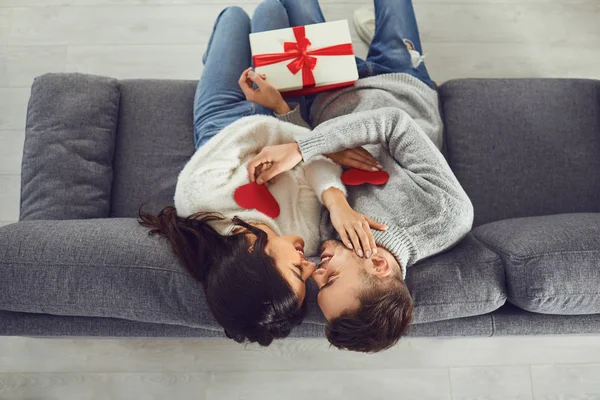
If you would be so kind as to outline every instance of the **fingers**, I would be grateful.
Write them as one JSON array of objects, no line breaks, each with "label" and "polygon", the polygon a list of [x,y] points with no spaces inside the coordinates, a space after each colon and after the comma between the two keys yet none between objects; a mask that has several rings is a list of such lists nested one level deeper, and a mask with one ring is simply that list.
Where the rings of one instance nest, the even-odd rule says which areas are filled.
[{"label": "fingers", "polygon": [[260,75],[265,75],[263,74],[258,74],[253,71],[249,71],[248,74],[248,78],[257,85],[259,89],[264,89],[271,86],[269,84],[265,82],[264,78]]},{"label": "fingers", "polygon": [[359,257],[363,257],[364,253],[363,253],[361,245],[359,236],[357,235],[356,230],[353,226],[349,226],[346,230],[347,232],[353,247],[355,251],[359,256]]},{"label": "fingers", "polygon": [[368,238],[371,251],[371,254],[368,255],[367,254],[367,258],[370,258],[371,255],[372,254],[376,254],[377,252],[377,246],[375,241],[374,236],[370,228],[367,231],[367,236]]},{"label": "fingers", "polygon": [[352,150],[360,154],[372,163],[374,163],[375,166],[379,168],[383,168],[383,167],[373,156],[373,155],[362,147],[359,147]]},{"label": "fingers", "polygon": [[243,72],[238,81],[238,84],[242,90],[248,101],[253,101],[255,92],[250,80],[249,79],[249,74],[252,70],[252,68],[249,68],[244,71]]},{"label": "fingers", "polygon": [[347,159],[343,161],[342,165],[349,168],[355,168],[366,171],[371,172],[378,169],[373,169],[374,167],[373,166],[362,161],[357,160],[353,159]]},{"label": "fingers", "polygon": [[365,216],[366,219],[370,227],[374,229],[382,231],[386,231],[387,230],[387,226],[374,220],[367,216]]},{"label": "fingers", "polygon": [[265,171],[260,174],[256,180],[256,181],[259,185],[269,181],[274,178],[282,172],[280,168],[276,167],[273,165],[272,167]]},{"label": "fingers", "polygon": [[[372,235],[368,224],[365,219],[365,221],[361,223],[357,223],[355,229],[359,238],[361,243],[361,247],[364,255],[369,259],[371,255],[371,242],[368,235]],[[358,255],[362,257],[363,255],[358,250]]]},{"label": "fingers", "polygon": [[361,163],[365,170],[369,171],[373,171],[378,170],[382,167],[377,161],[377,160],[372,157],[370,153],[365,150],[361,148],[351,149],[348,151],[348,155],[351,159]]},{"label": "fingers", "polygon": [[[249,162],[247,167],[248,171],[248,177],[250,181],[250,182],[254,182],[256,180],[256,176],[257,168],[262,164],[271,161],[264,157],[266,156],[262,153],[262,152],[257,155],[251,160]],[[259,182],[259,184],[263,184],[261,183]]]},{"label": "fingers", "polygon": [[337,231],[340,237],[340,239],[345,246],[352,250],[354,248],[353,247],[350,240],[349,239],[345,228],[342,225],[341,229],[338,229],[336,226],[336,231]]}]

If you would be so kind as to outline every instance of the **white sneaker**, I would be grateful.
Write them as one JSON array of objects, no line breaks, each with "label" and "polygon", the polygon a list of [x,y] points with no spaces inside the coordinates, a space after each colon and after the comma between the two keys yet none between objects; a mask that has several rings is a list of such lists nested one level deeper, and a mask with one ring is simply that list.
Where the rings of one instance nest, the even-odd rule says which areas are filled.
[{"label": "white sneaker", "polygon": [[375,14],[373,9],[361,8],[354,11],[354,19],[353,21],[358,35],[365,43],[370,44],[374,36],[375,32]]}]

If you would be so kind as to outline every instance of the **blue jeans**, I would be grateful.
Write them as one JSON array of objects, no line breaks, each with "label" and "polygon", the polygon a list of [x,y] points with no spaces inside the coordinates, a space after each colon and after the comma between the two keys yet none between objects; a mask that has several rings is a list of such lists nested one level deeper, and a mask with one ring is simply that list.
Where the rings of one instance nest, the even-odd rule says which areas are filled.
[{"label": "blue jeans", "polygon": [[229,7],[222,11],[216,21],[203,59],[204,68],[196,90],[194,105],[194,135],[196,150],[225,127],[243,117],[253,115],[274,115],[271,110],[251,102],[246,101],[243,92],[239,86],[238,81],[243,71],[252,65],[249,38],[250,32],[256,32],[286,28],[290,26],[285,10],[277,0],[266,0],[257,7],[252,22],[246,12],[241,7]]},{"label": "blue jeans", "polygon": [[[357,65],[360,79],[387,73],[406,73],[414,76],[435,89],[435,85],[431,79],[423,62],[416,68],[412,67],[411,57],[404,40],[409,40],[417,51],[422,54],[422,48],[416,18],[411,0],[374,0],[376,23],[375,35],[371,43],[366,60],[356,58]],[[318,0],[280,0],[287,12],[290,24],[294,26],[306,25],[326,22],[319,5]]]},{"label": "blue jeans", "polygon": [[[264,0],[255,10],[252,21],[241,7],[229,7],[222,11],[215,23],[204,57],[204,70],[197,87],[194,103],[194,134],[196,150],[228,125],[245,116],[254,115],[273,115],[271,110],[245,100],[245,96],[238,85],[238,80],[243,71],[252,64],[249,40],[249,33],[326,22],[317,0]],[[411,41],[418,52],[422,51],[416,20],[411,0],[374,0],[376,17],[376,31],[366,60],[356,58],[360,79],[385,73],[402,72],[411,74],[430,86],[434,87],[424,64],[414,69],[404,39]],[[307,96],[306,98],[286,99],[300,103],[304,118],[308,121],[308,110],[315,96]]]}]

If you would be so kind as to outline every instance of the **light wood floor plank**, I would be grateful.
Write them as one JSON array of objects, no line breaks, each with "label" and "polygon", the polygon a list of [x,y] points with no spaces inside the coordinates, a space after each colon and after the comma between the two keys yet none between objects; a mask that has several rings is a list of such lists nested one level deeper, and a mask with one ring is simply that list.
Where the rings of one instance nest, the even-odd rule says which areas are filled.
[{"label": "light wood floor plank", "polygon": [[20,373],[0,374],[0,398],[7,400],[36,398],[68,400],[99,399],[182,399],[231,400],[238,399],[277,400],[281,399],[298,400],[310,399],[329,400],[381,399],[398,398],[405,400],[450,400],[447,370],[443,369],[422,369],[416,370],[329,371],[319,372],[306,371],[294,372],[205,373],[101,373],[93,374],[75,373],[53,374]]},{"label": "light wood floor plank", "polygon": [[197,45],[148,45],[126,46],[70,46],[67,55],[67,71],[111,76],[120,79],[133,78],[178,79],[186,79],[197,80],[201,75],[203,67],[202,57],[207,44]]},{"label": "light wood floor plank", "polygon": [[266,348],[251,345],[243,346],[225,339],[202,340],[150,339],[43,339],[0,337],[0,373],[21,372],[129,372],[133,371],[154,372],[176,371],[203,372],[217,371],[221,372],[242,371],[250,372],[276,370],[281,371],[312,371],[374,369],[451,368],[566,363],[600,363],[600,337],[586,336],[559,336],[555,337],[514,337],[435,339],[404,339],[394,349],[371,355],[340,351],[330,347],[326,340],[302,339],[279,341]]},{"label": "light wood floor plank", "polygon": [[550,400],[567,399],[596,400],[600,399],[600,364],[590,364],[588,365],[535,365],[531,367],[532,375],[533,388],[535,400]]},{"label": "light wood floor plank", "polygon": [[10,18],[13,10],[6,8],[0,8],[0,46],[5,44],[7,42],[10,25]]},{"label": "light wood floor plank", "polygon": [[505,367],[477,367],[455,368],[450,369],[450,377],[453,400],[533,400],[530,372],[529,366],[507,366]]},{"label": "light wood floor plank", "polygon": [[24,141],[24,131],[20,130],[14,131],[0,131],[0,174],[21,174],[21,165]]},{"label": "light wood floor plank", "polygon": [[[206,42],[212,31],[213,23],[222,9],[219,4],[198,6],[120,6],[116,9],[110,6],[86,7],[34,7],[13,9],[11,28],[8,41],[10,45],[72,45],[171,44],[194,44]],[[249,12],[253,11],[254,6],[248,4],[247,8]]]},{"label": "light wood floor plank", "polygon": [[5,46],[0,48],[0,72],[0,87],[30,87],[33,80],[36,76],[49,72],[65,72],[66,52],[66,46],[44,46],[40,47],[30,46]]},{"label": "light wood floor plank", "polygon": [[424,43],[425,62],[431,77],[439,83],[452,79],[467,78],[578,78],[600,79],[600,46],[557,46],[535,45],[524,43],[515,44],[493,43]]},{"label": "light wood floor plank", "polygon": [[19,212],[20,184],[21,175],[0,175],[0,221],[13,221],[18,220]]},{"label": "light wood floor plank", "polygon": [[24,130],[28,102],[30,93],[30,89],[26,88],[0,88],[0,130]]}]

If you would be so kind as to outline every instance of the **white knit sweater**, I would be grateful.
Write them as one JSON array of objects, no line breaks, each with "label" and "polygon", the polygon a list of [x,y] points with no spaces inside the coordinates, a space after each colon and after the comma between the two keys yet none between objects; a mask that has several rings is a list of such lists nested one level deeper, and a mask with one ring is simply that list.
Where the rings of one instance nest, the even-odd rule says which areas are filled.
[{"label": "white knit sweater", "polygon": [[302,237],[305,241],[305,252],[307,256],[316,254],[320,245],[319,227],[321,214],[322,194],[327,188],[334,187],[346,192],[345,187],[340,179],[342,168],[323,156],[313,158],[310,162],[300,164],[292,170],[278,176],[275,183],[269,186],[269,190],[280,206],[280,215],[273,219],[255,210],[242,209],[235,201],[233,195],[237,188],[248,183],[247,163],[266,146],[295,142],[294,138],[311,135],[311,130],[266,116],[249,116],[241,119],[226,127],[199,149],[195,153],[179,175],[174,200],[178,215],[185,217],[197,212],[219,212],[227,218],[223,221],[210,224],[222,235],[230,234],[234,227],[230,219],[236,216],[249,223],[264,223],[280,235],[294,234]]}]

